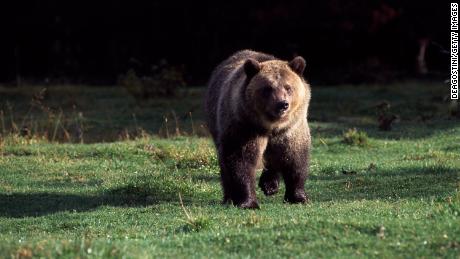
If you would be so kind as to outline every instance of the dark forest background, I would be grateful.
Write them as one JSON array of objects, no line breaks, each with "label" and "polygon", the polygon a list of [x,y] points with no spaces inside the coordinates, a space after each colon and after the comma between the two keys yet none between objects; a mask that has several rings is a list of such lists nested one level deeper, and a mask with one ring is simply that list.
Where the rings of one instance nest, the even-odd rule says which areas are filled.
[{"label": "dark forest background", "polygon": [[201,85],[205,83],[213,67],[233,52],[247,48],[267,52],[287,60],[296,55],[303,55],[308,62],[307,78],[313,82],[324,84],[378,82],[417,77],[447,78],[449,59],[448,53],[450,22],[450,4],[438,1],[340,0],[308,1],[295,0],[285,1],[130,1],[75,1],[38,0],[34,1],[13,1],[2,6],[2,26],[0,70],[0,82],[9,83],[25,80],[38,83],[46,81],[97,84],[114,84],[119,76],[132,68],[138,75],[151,75],[158,65],[178,67],[189,85]]}]

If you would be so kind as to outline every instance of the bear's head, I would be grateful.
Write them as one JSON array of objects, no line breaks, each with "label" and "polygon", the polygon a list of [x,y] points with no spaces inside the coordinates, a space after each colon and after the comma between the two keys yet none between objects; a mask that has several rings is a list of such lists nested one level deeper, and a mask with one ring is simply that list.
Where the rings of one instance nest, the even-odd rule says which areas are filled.
[{"label": "bear's head", "polygon": [[247,79],[247,83],[244,91],[246,100],[257,114],[257,117],[268,123],[273,124],[281,123],[290,119],[291,116],[301,109],[306,107],[310,98],[310,92],[308,84],[303,79],[303,74],[306,64],[304,59],[299,56],[288,62],[277,60],[272,60],[261,62],[251,59],[246,60],[244,64],[244,70]]}]

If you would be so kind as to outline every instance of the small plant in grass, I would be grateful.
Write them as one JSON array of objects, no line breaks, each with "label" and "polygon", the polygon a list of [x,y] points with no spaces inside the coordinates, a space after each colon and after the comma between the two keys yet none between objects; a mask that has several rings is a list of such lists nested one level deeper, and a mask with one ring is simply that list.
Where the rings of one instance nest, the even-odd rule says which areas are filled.
[{"label": "small plant in grass", "polygon": [[181,196],[179,192],[179,196],[180,204],[183,210],[186,217],[185,221],[186,225],[184,225],[182,229],[186,232],[198,232],[202,230],[210,228],[211,224],[211,220],[207,217],[203,216],[193,216],[190,211],[187,210],[184,205],[183,201]]},{"label": "small plant in grass", "polygon": [[355,146],[367,146],[368,144],[368,137],[367,133],[363,131],[359,131],[355,128],[351,128],[353,129],[348,129],[347,131],[343,133],[343,142],[350,145]]},{"label": "small plant in grass", "polygon": [[186,232],[198,232],[202,230],[210,228],[211,224],[211,222],[209,219],[209,218],[203,216],[199,216],[191,219],[187,219],[186,221],[186,225],[184,225],[182,229]]},{"label": "small plant in grass", "polygon": [[251,214],[245,222],[244,220],[244,225],[248,227],[254,227],[258,226],[263,222],[263,218],[255,213],[256,212],[252,211]]}]

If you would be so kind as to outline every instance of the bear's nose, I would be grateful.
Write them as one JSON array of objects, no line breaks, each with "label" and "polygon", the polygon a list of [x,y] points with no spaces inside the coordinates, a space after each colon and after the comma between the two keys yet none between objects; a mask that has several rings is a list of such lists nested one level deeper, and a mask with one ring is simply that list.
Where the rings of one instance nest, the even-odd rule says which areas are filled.
[{"label": "bear's nose", "polygon": [[286,111],[289,107],[289,103],[286,101],[281,101],[277,103],[276,108],[278,112],[282,112]]}]

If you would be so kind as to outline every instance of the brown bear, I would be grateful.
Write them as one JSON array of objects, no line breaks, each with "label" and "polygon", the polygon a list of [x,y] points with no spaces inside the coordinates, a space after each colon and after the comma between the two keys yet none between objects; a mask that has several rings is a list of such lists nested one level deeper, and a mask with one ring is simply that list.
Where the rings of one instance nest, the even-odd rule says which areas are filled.
[{"label": "brown bear", "polygon": [[305,192],[304,187],[309,168],[309,156],[311,140],[307,119],[307,114],[310,97],[310,86],[302,77],[306,64],[302,57],[297,57],[289,62],[280,60],[270,55],[249,50],[243,50],[236,53],[220,64],[213,72],[209,81],[206,96],[206,103],[207,123],[217,149],[224,197],[223,203],[233,202],[234,205],[244,208],[259,208],[255,192],[256,170],[263,162],[263,170],[259,184],[265,195],[272,195],[278,192],[279,182],[279,175],[283,177],[286,188],[284,200],[291,203],[303,203],[308,201],[308,197]]}]

